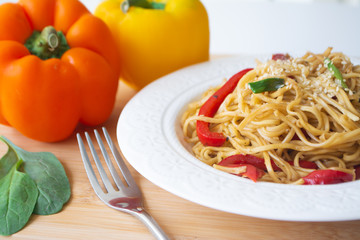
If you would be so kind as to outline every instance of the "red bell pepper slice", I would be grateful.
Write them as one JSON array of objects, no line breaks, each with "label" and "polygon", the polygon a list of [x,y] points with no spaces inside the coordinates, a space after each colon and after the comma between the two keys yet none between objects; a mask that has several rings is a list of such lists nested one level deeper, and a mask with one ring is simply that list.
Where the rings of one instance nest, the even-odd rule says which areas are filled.
[{"label": "red bell pepper slice", "polygon": [[[234,164],[250,164],[259,169],[266,171],[267,169],[264,162],[264,159],[251,155],[236,154],[228,157],[222,160],[219,164],[219,165],[224,166]],[[281,170],[280,168],[276,166],[274,162],[271,159],[271,163],[274,170]]]},{"label": "red bell pepper slice", "polygon": [[360,179],[360,165],[354,167],[355,171],[355,173],[356,177],[354,178],[359,179]]},{"label": "red bell pepper slice", "polygon": [[[311,138],[310,137],[307,133],[306,130],[302,129],[301,130],[303,134],[304,134],[307,139]],[[293,140],[300,140],[299,136],[295,133],[292,139]]]},{"label": "red bell pepper slice", "polygon": [[[267,171],[266,165],[265,164],[264,159],[251,155],[236,154],[228,157],[222,160],[222,161],[218,164],[223,166],[233,164],[250,164],[261,170]],[[317,165],[313,162],[307,161],[304,160],[299,162],[300,166],[303,168],[313,169],[317,169]],[[274,171],[281,171],[281,168],[278,167],[273,160],[271,160],[271,164]],[[295,162],[291,161],[288,161],[289,164],[293,166]]]},{"label": "red bell pepper slice", "polygon": [[250,179],[255,182],[265,174],[264,171],[261,170],[257,168],[250,164],[241,164],[241,166],[246,166],[246,172],[242,173],[241,175]]},{"label": "red bell pepper slice", "polygon": [[[299,163],[300,167],[308,169],[317,169],[318,167],[316,163],[310,161],[303,160],[299,161]],[[288,161],[289,164],[293,166],[294,165],[294,161]]]},{"label": "red bell pepper slice", "polygon": [[304,185],[315,185],[334,184],[348,182],[353,180],[353,175],[341,171],[328,169],[325,169],[321,170],[317,170],[312,172],[306,176],[302,178],[304,181]]},{"label": "red bell pepper slice", "polygon": [[250,164],[231,164],[233,163],[225,164],[221,162],[218,165],[229,168],[246,167],[246,171],[238,174],[234,174],[233,172],[234,175],[246,177],[250,179],[255,182],[265,174],[265,173],[263,170],[259,169],[254,166]]},{"label": "red bell pepper slice", "polygon": [[287,54],[283,54],[277,53],[279,54],[273,54],[272,56],[272,60],[287,60],[291,57]]},{"label": "red bell pepper slice", "polygon": [[[249,68],[241,71],[232,76],[228,81],[207,100],[199,110],[199,116],[202,115],[208,117],[213,117],[224,100],[226,96],[233,92],[239,81],[244,75],[253,68]],[[197,134],[202,144],[206,146],[213,146],[218,147],[223,145],[226,141],[226,137],[221,133],[211,132],[209,128],[209,124],[210,123],[198,120],[196,128]]]}]

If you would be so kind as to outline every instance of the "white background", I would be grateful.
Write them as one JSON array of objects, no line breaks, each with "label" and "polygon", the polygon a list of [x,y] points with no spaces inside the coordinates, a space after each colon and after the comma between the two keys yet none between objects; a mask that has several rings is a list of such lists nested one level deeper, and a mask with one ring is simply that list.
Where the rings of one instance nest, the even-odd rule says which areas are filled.
[{"label": "white background", "polygon": [[[202,0],[208,12],[210,24],[210,50],[211,54],[269,54],[277,52],[287,52],[293,54],[302,54],[307,51],[318,52],[322,52],[329,46],[334,47],[334,51],[340,51],[351,56],[360,56],[360,0],[272,0]],[[102,0],[83,0],[82,2],[93,12],[97,5]],[[0,3],[7,2],[16,2],[12,1],[0,0]]]},{"label": "white background", "polygon": [[349,55],[356,56],[360,56],[360,6],[359,2],[351,4],[332,1],[271,1],[207,0],[203,0],[206,6],[210,17],[211,37],[211,53],[249,53],[249,54],[260,53],[287,52],[301,54],[307,51],[322,52],[329,46],[334,47],[334,51],[341,51]]}]

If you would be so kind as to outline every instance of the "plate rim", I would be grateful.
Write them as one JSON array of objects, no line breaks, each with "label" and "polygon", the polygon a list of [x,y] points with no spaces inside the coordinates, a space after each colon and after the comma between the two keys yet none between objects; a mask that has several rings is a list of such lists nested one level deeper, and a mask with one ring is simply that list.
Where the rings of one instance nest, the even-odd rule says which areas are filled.
[{"label": "plate rim", "polygon": [[[128,162],[142,175],[147,179],[156,185],[171,193],[190,201],[207,207],[226,212],[266,219],[293,221],[333,221],[356,220],[360,219],[360,211],[353,211],[344,215],[335,215],[331,214],[326,216],[312,213],[314,209],[306,209],[311,213],[297,216],[292,216],[287,213],[274,214],[274,211],[269,210],[269,212],[264,213],[235,209],[235,210],[230,207],[221,207],[221,204],[214,204],[203,199],[194,199],[191,194],[184,192],[184,188],[177,189],[176,187],[171,187],[160,178],[149,172],[148,166],[142,166],[134,157],[136,154],[130,145],[126,143],[126,138],[122,137],[125,130],[123,125],[126,120],[127,122],[129,117],[127,115],[133,106],[145,96],[152,93],[157,89],[168,85],[168,83],[177,79],[179,75],[193,74],[210,67],[216,68],[220,65],[225,65],[236,61],[245,62],[252,61],[255,66],[255,59],[260,58],[268,58],[269,55],[240,55],[218,58],[186,67],[164,76],[153,82],[138,92],[135,96],[130,99],[121,112],[117,123],[116,134],[120,149]],[[220,179],[239,182],[245,185],[250,185],[256,188],[274,188],[278,191],[288,191],[290,185],[263,182],[253,183],[249,180],[240,178],[214,169],[192,156],[191,160],[188,159],[191,153],[187,152],[188,156],[184,158],[193,164],[194,159],[198,162],[197,167],[208,170],[210,176],[216,175]],[[345,183],[336,185],[308,186],[298,186],[292,185],[291,188],[296,190],[316,192],[317,191],[323,191],[327,189],[330,191],[338,191],[341,193],[350,191],[354,189],[359,189],[360,181]],[[179,89],[173,88],[171,91],[179,94]],[[169,136],[164,135],[162,140],[168,141]],[[360,200],[360,191],[354,197]],[[226,203],[225,199],[215,200]],[[178,116],[170,116],[170,118],[178,118]],[[169,138],[173,138],[174,131]],[[221,84],[221,79],[219,79],[218,84]],[[160,114],[164,115],[165,111]],[[178,147],[178,143],[174,144]],[[161,130],[166,132],[166,129]],[[201,164],[206,165],[201,167]]]}]

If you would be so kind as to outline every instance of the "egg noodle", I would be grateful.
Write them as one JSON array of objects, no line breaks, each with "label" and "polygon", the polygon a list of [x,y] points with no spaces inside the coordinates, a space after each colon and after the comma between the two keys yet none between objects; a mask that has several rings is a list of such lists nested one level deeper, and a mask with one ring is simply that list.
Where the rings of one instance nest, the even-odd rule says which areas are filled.
[{"label": "egg noodle", "polygon": [[[267,182],[301,184],[301,178],[315,170],[300,167],[300,162],[305,160],[316,163],[318,169],[333,169],[352,174],[355,180],[354,166],[359,165],[360,161],[360,69],[360,65],[353,65],[349,58],[342,53],[332,52],[332,48],[327,48],[323,54],[316,54],[309,52],[299,58],[289,57],[283,60],[269,60],[264,63],[257,61],[257,66],[242,77],[233,92],[226,97],[213,117],[198,116],[199,110],[204,103],[220,86],[211,88],[205,92],[200,100],[190,103],[181,120],[184,135],[187,142],[192,144],[192,151],[196,158],[209,165],[225,171],[231,172],[230,168],[220,168],[218,164],[225,158],[237,154],[250,154],[263,159],[266,167],[265,174],[258,180]],[[199,141],[196,130],[196,123],[198,119],[210,123],[210,131],[223,133],[227,140],[221,147],[205,146]],[[284,86],[274,91],[268,91],[255,94],[250,88],[248,83],[262,80],[269,78],[284,78]],[[343,87],[335,77],[333,72],[326,64],[327,59],[331,61],[341,73],[347,88]],[[281,170],[274,171],[271,161],[275,163]]]}]

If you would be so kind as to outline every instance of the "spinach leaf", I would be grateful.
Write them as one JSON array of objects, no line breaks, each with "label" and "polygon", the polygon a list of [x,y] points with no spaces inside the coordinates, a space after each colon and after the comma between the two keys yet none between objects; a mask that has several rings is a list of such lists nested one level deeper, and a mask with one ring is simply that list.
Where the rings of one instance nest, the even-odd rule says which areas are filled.
[{"label": "spinach leaf", "polygon": [[34,210],[34,214],[46,215],[53,214],[59,212],[62,208],[65,203],[69,200],[71,192],[69,182],[64,169],[60,162],[58,160],[53,154],[48,152],[34,153],[27,152],[22,150],[19,154],[24,161],[24,170],[36,183],[39,191],[39,195],[37,203]]},{"label": "spinach leaf", "polygon": [[8,173],[17,162],[18,161],[16,155],[14,151],[13,151],[9,148],[7,152],[0,160],[0,179],[1,179],[7,175]]},{"label": "spinach leaf", "polygon": [[30,217],[32,213],[37,200],[38,195],[38,191],[36,185],[32,179],[26,174],[18,171],[18,169],[22,162],[18,160],[17,164],[12,167],[5,177],[0,180],[0,235],[10,235],[18,231],[24,227]]},{"label": "spinach leaf", "polygon": [[44,215],[54,214],[60,211],[65,203],[69,200],[71,192],[69,181],[66,175],[64,168],[56,157],[56,156],[48,152],[29,152],[22,149],[13,144],[13,143],[4,137],[1,137],[16,154],[24,163],[23,166],[24,172],[28,174],[35,182],[39,191],[39,195],[37,201],[34,211],[35,214]]}]

